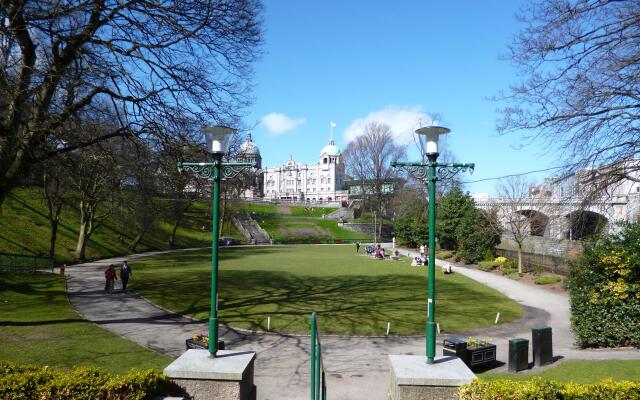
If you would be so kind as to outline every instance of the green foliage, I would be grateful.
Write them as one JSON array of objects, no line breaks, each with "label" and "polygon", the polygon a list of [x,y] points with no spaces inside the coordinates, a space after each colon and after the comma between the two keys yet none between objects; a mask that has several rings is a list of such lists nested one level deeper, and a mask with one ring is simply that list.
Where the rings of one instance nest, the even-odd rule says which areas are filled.
[{"label": "green foliage", "polygon": [[544,271],[544,267],[540,266],[537,266],[532,269],[532,274],[535,276],[539,276],[543,274],[545,270]]},{"label": "green foliage", "polygon": [[494,261],[495,255],[495,249],[487,249],[483,261]]},{"label": "green foliage", "polygon": [[583,254],[571,263],[571,268],[567,283],[570,293],[572,327],[579,345],[585,347],[640,346],[640,224],[630,224],[624,226],[619,234],[604,236],[585,243]]},{"label": "green foliage", "polygon": [[91,400],[95,399],[110,400],[137,400],[150,399],[153,395],[166,393],[169,383],[168,378],[153,370],[138,371],[134,370],[119,376],[109,374],[98,369],[82,367],[67,371],[60,371],[45,367],[22,366],[4,361],[0,361],[0,398],[20,400],[42,399],[61,400]]},{"label": "green foliage", "polygon": [[505,274],[503,275],[510,279],[514,280],[518,280],[522,278],[522,273],[521,275],[518,271],[514,271]]},{"label": "green foliage", "polygon": [[474,263],[483,259],[488,252],[492,252],[500,242],[500,232],[495,228],[496,226],[484,212],[474,207],[466,212],[460,221],[456,232],[457,234],[458,248],[457,253],[465,263]]},{"label": "green foliage", "polygon": [[537,277],[534,281],[534,283],[540,285],[544,285],[556,283],[561,281],[563,279],[559,275],[551,274],[550,275],[546,275]]},{"label": "green foliage", "polygon": [[444,260],[452,258],[454,256],[454,252],[450,251],[439,251],[441,252],[436,252],[436,258]]},{"label": "green foliage", "polygon": [[631,400],[640,398],[640,382],[604,380],[598,383],[584,385],[572,383],[563,383],[535,378],[529,381],[522,382],[507,380],[484,381],[476,379],[469,384],[461,386],[459,392],[461,400],[553,400],[560,399],[583,400],[606,400],[610,399],[623,400]]},{"label": "green foliage", "polygon": [[479,269],[486,272],[492,271],[499,267],[501,265],[500,264],[494,261],[482,261],[477,265],[479,265]]},{"label": "green foliage", "polygon": [[436,234],[441,247],[447,249],[457,249],[459,235],[458,228],[465,216],[476,208],[473,199],[468,195],[463,193],[459,187],[454,187],[445,195],[439,200],[437,208]]},{"label": "green foliage", "polygon": [[397,216],[394,225],[394,231],[399,243],[413,248],[428,242],[428,209],[425,195],[422,191],[412,190],[406,190],[401,194],[400,203],[397,210]]}]

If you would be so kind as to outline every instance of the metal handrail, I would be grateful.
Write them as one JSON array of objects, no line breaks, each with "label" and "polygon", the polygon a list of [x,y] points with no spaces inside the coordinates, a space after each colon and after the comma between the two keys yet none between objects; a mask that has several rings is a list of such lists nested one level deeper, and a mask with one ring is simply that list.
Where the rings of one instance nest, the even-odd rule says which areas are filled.
[{"label": "metal handrail", "polygon": [[322,347],[320,342],[316,312],[312,312],[311,317],[311,396],[311,400],[326,400],[326,383],[325,372],[322,359]]}]

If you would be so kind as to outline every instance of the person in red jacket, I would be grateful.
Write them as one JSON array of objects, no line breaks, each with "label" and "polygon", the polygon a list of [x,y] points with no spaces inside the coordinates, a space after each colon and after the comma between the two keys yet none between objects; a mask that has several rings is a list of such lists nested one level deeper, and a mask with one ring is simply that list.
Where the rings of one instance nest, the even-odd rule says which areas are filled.
[{"label": "person in red jacket", "polygon": [[105,277],[105,291],[108,293],[112,293],[114,288],[115,282],[117,279],[115,268],[116,267],[112,264],[106,269],[104,273]]}]

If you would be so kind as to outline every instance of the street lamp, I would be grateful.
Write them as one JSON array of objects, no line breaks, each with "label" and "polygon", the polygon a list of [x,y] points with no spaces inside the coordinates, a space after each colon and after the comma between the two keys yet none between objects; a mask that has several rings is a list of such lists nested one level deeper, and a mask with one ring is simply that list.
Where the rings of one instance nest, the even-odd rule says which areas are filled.
[{"label": "street lamp", "polygon": [[255,167],[255,163],[242,163],[236,162],[222,163],[223,155],[228,154],[230,142],[234,132],[232,128],[221,126],[212,127],[204,127],[202,131],[207,144],[207,150],[211,155],[212,159],[210,162],[200,163],[181,162],[177,164],[179,170],[192,171],[196,176],[213,181],[212,200],[212,263],[210,308],[208,349],[212,357],[216,356],[219,344],[218,319],[217,315],[218,307],[217,301],[218,295],[217,285],[218,281],[218,257],[219,223],[220,179],[229,179],[250,168]]},{"label": "street lamp", "polygon": [[409,162],[395,161],[390,164],[394,168],[399,168],[407,170],[414,177],[422,181],[426,181],[428,185],[428,293],[426,333],[426,346],[427,364],[433,364],[435,355],[436,329],[435,316],[435,233],[436,211],[435,203],[436,185],[437,180],[447,179],[451,178],[459,172],[469,170],[473,172],[475,164],[443,163],[437,163],[438,153],[438,140],[440,136],[451,132],[448,128],[437,126],[426,126],[415,131],[419,138],[421,149],[427,159],[427,163],[421,162]]}]

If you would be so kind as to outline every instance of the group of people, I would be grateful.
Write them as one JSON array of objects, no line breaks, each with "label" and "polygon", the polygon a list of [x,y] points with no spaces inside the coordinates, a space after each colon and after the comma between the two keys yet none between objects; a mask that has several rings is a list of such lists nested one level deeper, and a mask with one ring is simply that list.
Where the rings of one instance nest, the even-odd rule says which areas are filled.
[{"label": "group of people", "polygon": [[[105,291],[112,294],[115,286],[115,281],[118,280],[115,264],[110,264],[104,272],[105,280]],[[120,278],[122,286],[122,291],[126,292],[128,281],[132,273],[131,269],[126,260],[125,260],[120,268]]]}]

